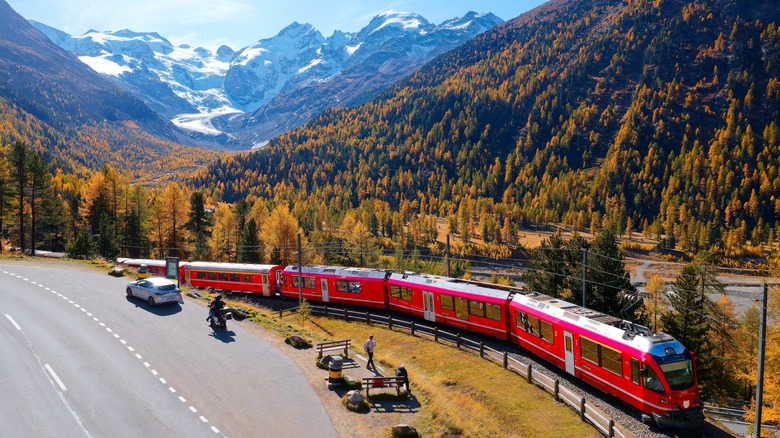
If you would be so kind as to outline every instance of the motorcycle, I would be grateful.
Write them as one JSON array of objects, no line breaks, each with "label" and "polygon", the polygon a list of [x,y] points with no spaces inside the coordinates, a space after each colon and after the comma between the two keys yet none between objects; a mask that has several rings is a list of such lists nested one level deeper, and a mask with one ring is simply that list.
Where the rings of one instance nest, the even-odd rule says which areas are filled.
[{"label": "motorcycle", "polygon": [[220,309],[216,309],[213,317],[210,321],[210,326],[214,329],[219,328],[225,330],[227,329],[226,321],[232,318],[232,313],[230,308],[226,306]]}]

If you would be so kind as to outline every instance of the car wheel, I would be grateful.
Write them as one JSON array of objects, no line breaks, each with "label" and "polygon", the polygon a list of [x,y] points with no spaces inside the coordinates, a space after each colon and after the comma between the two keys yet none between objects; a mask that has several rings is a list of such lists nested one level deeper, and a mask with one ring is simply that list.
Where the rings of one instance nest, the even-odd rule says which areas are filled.
[{"label": "car wheel", "polygon": [[131,288],[128,287],[126,290],[127,297],[133,297],[133,294]]},{"label": "car wheel", "polygon": [[150,296],[147,301],[148,302],[150,306],[155,306],[155,302],[153,298],[153,297]]}]

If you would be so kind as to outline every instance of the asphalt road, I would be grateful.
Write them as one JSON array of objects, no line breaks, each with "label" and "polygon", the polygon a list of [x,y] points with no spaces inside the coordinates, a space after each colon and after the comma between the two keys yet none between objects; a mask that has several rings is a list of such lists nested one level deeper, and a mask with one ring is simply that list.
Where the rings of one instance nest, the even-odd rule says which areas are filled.
[{"label": "asphalt road", "polygon": [[126,278],[115,278],[84,267],[65,263],[0,261],[0,423],[3,436],[36,437],[223,437],[337,437],[337,433],[322,404],[295,364],[280,352],[230,320],[227,331],[214,332],[205,321],[206,309],[186,299],[184,304],[151,307],[140,300],[125,297]]}]

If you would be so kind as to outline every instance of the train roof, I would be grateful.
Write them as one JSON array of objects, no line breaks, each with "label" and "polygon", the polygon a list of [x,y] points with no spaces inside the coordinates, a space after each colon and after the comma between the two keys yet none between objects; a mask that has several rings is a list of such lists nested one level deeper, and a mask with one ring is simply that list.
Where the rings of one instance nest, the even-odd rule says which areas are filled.
[{"label": "train roof", "polygon": [[[152,259],[143,259],[121,258],[117,258],[117,264],[134,265],[139,265],[144,264],[148,266],[166,266],[166,260]],[[180,261],[180,266],[184,263]]]},{"label": "train roof", "polygon": [[603,336],[625,345],[629,345],[639,350],[660,356],[672,354],[680,354],[684,351],[685,347],[669,335],[661,332],[657,333],[651,333],[648,328],[622,319],[539,293],[513,295],[512,302],[527,307],[532,307],[544,314],[549,315],[568,322],[589,331]]},{"label": "train roof", "polygon": [[279,265],[267,264],[252,264],[232,263],[210,262],[189,262],[185,264],[185,268],[194,269],[199,269],[217,271],[231,271],[254,272],[268,273],[273,269],[279,267]]},{"label": "train roof", "polygon": [[389,280],[409,283],[441,289],[470,295],[488,297],[505,300],[515,292],[502,287],[489,287],[489,284],[461,280],[453,278],[433,275],[406,272],[404,273],[392,273]]},{"label": "train roof", "polygon": [[[334,276],[347,277],[351,276],[355,277],[383,279],[387,276],[387,271],[377,269],[354,267],[325,266],[321,265],[307,265],[301,267],[301,274],[307,274],[330,275]],[[298,273],[298,269],[297,265],[290,265],[285,268],[283,272],[286,273]]]}]

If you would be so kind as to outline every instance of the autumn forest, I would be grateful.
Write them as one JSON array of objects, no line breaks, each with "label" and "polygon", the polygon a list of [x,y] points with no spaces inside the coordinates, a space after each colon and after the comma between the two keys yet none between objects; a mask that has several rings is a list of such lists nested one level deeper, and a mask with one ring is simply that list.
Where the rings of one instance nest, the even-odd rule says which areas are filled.
[{"label": "autumn forest", "polygon": [[[586,279],[595,309],[614,314],[629,307],[631,318],[669,333],[697,352],[704,394],[711,398],[749,400],[755,384],[757,307],[738,314],[717,278],[717,267],[749,268],[777,276],[780,223],[780,13],[772,1],[576,0],[555,1],[506,23],[441,56],[372,101],[357,107],[328,110],[306,125],[278,137],[260,150],[231,154],[159,140],[131,121],[65,124],[6,97],[0,97],[0,245],[32,253],[42,250],[64,252],[73,258],[162,257],[253,263],[297,263],[299,234],[305,262],[415,270],[443,274],[444,237],[450,235],[453,276],[469,276],[476,260],[522,260],[523,282],[532,289],[575,301],[581,297],[580,254],[588,250],[600,264]],[[629,250],[685,265],[668,286],[662,278],[650,278],[642,297],[630,282],[624,260]],[[765,418],[780,420],[780,384],[774,376],[767,386]],[[555,232],[537,248],[527,248],[520,237],[527,231],[569,230],[570,240]],[[780,356],[780,331],[769,332],[768,365]],[[628,239],[635,234],[652,244],[632,247]],[[513,282],[497,274],[492,281]],[[780,375],[774,363],[767,374]]]}]

